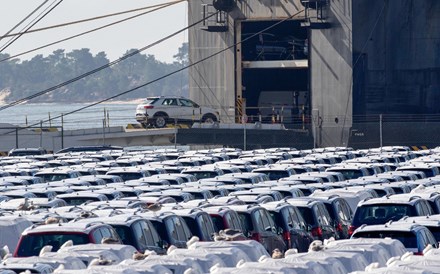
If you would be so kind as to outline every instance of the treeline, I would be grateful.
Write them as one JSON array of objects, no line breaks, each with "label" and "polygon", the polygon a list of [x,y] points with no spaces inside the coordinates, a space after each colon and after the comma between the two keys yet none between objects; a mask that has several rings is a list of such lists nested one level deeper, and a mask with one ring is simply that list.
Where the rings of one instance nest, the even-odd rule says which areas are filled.
[{"label": "treeline", "polygon": [[[104,51],[95,55],[91,54],[89,49],[84,49],[67,52],[61,49],[55,51],[46,57],[42,55],[37,55],[30,60],[10,59],[8,54],[0,54],[0,93],[6,102],[12,102],[16,100],[29,97],[90,72],[113,61],[108,59]],[[156,60],[154,56],[140,53],[130,57],[114,65],[99,71],[79,80],[60,87],[53,91],[34,98],[29,102],[91,102],[105,99],[135,88],[182,68],[187,62],[187,44],[185,43],[177,50],[174,63],[167,63]],[[187,70],[142,87],[117,98],[114,100],[131,100],[154,95],[181,95],[186,96],[188,92],[188,83]],[[135,49],[131,49],[126,54],[132,53]]]}]

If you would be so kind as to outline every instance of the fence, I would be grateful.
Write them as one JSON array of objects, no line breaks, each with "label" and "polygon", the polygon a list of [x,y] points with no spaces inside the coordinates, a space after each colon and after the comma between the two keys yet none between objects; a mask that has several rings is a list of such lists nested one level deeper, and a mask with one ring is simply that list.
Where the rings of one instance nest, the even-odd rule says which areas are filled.
[{"label": "fence", "polygon": [[[271,145],[287,145],[300,148],[331,146],[351,146],[355,148],[363,148],[393,145],[403,145],[432,148],[440,145],[440,114],[425,115],[417,114],[408,114],[404,115],[392,114],[361,115],[349,116],[342,115],[328,116],[311,115],[305,107],[298,108],[283,106],[268,106],[256,108],[246,108],[242,115],[236,115],[237,111],[232,107],[223,107],[220,116],[220,124],[209,126],[197,123],[194,127],[201,129],[216,129],[223,132],[216,135],[218,139],[210,142],[219,145],[239,146],[244,148],[267,147]],[[28,117],[18,117],[22,121],[27,121],[14,127],[1,127],[0,140],[9,144],[9,148],[28,146],[30,144],[22,142],[24,135],[33,135],[33,141],[43,145],[48,142],[51,148],[56,141],[56,147],[64,147],[64,137],[55,140],[45,140],[45,134],[51,130],[62,132],[73,129],[95,128],[100,129],[103,135],[102,139],[105,144],[107,128],[118,126],[127,127],[127,123],[138,125],[135,119],[135,105],[117,109],[104,108],[82,113],[80,116],[57,116],[46,112],[46,118],[42,115],[35,115],[35,120],[28,119]],[[168,123],[177,128],[190,128],[192,123],[201,119],[201,115],[195,111],[192,116],[190,123],[181,123],[172,118]],[[293,131],[295,135],[281,135],[273,136],[263,134],[264,129],[268,130],[277,129],[288,129]],[[190,136],[186,139],[176,135],[175,144],[182,143],[190,138],[197,139],[197,136]],[[20,128],[27,127],[32,129],[31,133]],[[234,130],[234,137],[227,135]],[[278,140],[284,138],[298,140]],[[315,139],[309,144],[309,138]],[[233,143],[229,139],[234,138]],[[200,138],[200,143],[204,142]]]}]

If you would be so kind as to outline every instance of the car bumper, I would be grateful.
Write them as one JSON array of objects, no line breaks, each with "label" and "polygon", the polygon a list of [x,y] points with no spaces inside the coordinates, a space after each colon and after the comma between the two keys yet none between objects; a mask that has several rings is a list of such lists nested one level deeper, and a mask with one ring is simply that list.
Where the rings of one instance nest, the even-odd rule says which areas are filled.
[{"label": "car bumper", "polygon": [[146,123],[148,120],[148,115],[140,114],[136,114],[136,117],[135,118],[137,122],[142,123]]}]

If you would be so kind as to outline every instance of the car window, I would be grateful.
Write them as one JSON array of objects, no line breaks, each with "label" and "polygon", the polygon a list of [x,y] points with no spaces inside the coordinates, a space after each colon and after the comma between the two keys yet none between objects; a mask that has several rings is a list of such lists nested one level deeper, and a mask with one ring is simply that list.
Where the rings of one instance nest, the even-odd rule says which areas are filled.
[{"label": "car window", "polygon": [[402,242],[405,247],[408,248],[418,248],[416,234],[415,236],[412,232],[402,231],[368,231],[364,232],[360,232],[353,235],[353,238],[389,238],[396,239]]},{"label": "car window", "polygon": [[174,222],[173,218],[167,218],[164,222],[168,232],[169,236],[172,240],[178,240],[179,238],[178,231],[177,233],[177,228]]},{"label": "car window", "polygon": [[298,209],[303,217],[306,223],[310,225],[314,225],[316,224],[315,220],[313,216],[312,209],[307,207],[298,207]]},{"label": "car window", "polygon": [[239,216],[236,214],[232,212],[229,212],[225,215],[228,215],[228,223],[231,229],[232,228],[242,230],[242,226],[240,222]]},{"label": "car window", "polygon": [[133,224],[133,231],[134,237],[136,242],[139,243],[140,247],[143,248],[147,245],[146,240],[146,236],[148,235],[145,235],[143,229],[142,231],[141,223],[139,222],[137,222]]},{"label": "car window", "polygon": [[205,239],[212,239],[212,236],[215,231],[213,228],[212,223],[213,222],[209,222],[204,218],[206,217],[203,213],[202,215],[198,215],[196,218],[196,220],[199,226],[200,227]]},{"label": "car window", "polygon": [[245,234],[249,234],[250,232],[254,230],[253,223],[249,214],[245,213],[239,213],[240,221],[242,225],[243,229],[243,231]]},{"label": "car window", "polygon": [[323,225],[331,225],[331,218],[327,210],[324,205],[319,204],[318,207],[319,212],[322,222]]},{"label": "car window", "polygon": [[96,229],[92,234],[93,236],[93,240],[94,238],[95,243],[100,244],[102,241],[103,237],[100,229]]},{"label": "car window", "polygon": [[79,233],[71,234],[67,233],[65,234],[42,234],[28,235],[24,236],[18,247],[17,254],[20,257],[37,256],[42,248],[46,245],[50,245],[53,247],[52,251],[56,253],[62,244],[69,240],[72,240],[74,245],[78,245],[85,244],[89,243],[88,235],[84,234],[77,234]]},{"label": "car window", "polygon": [[264,230],[264,226],[260,210],[255,210],[252,214],[253,217],[255,230],[260,231]]},{"label": "car window", "polygon": [[263,223],[263,227],[265,231],[269,231],[276,232],[276,229],[275,224],[272,218],[267,212],[267,211],[262,210],[261,213],[261,215]]},{"label": "car window", "polygon": [[283,210],[283,215],[285,216],[286,222],[290,230],[291,229],[300,229],[299,221],[298,218],[297,213],[294,209],[293,207],[287,207],[287,209],[285,210]]},{"label": "car window", "polygon": [[179,99],[181,105],[187,107],[199,107],[198,105],[191,101],[186,99]]}]

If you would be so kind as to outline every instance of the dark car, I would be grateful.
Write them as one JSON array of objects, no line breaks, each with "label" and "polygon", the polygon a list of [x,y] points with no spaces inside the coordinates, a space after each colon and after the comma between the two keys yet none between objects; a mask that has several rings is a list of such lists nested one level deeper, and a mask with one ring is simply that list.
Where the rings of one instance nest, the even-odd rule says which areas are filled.
[{"label": "dark car", "polygon": [[182,217],[175,214],[171,212],[163,212],[158,214],[148,211],[146,212],[142,212],[136,213],[139,215],[149,220],[153,224],[160,236],[163,241],[163,247],[166,248],[170,245],[173,245],[179,248],[187,248],[187,241],[192,238],[193,234],[185,221]]},{"label": "dark car", "polygon": [[305,197],[303,198],[294,198],[286,200],[289,203],[298,208],[307,224],[310,225],[310,231],[315,240],[321,240],[328,239],[332,237],[336,239],[338,238],[333,223],[334,223],[326,207],[322,201],[312,198]]},{"label": "dark car", "polygon": [[213,236],[216,231],[212,219],[208,213],[199,208],[194,208],[190,209],[176,209],[178,210],[173,209],[172,212],[177,215],[182,217],[185,221],[191,231],[193,235],[197,236],[201,241],[213,241]]},{"label": "dark car", "polygon": [[273,219],[279,228],[282,236],[285,241],[286,245],[288,249],[295,248],[300,252],[306,252],[309,247],[311,242],[314,240],[312,236],[308,231],[307,225],[303,217],[297,208],[285,202],[272,202],[261,205],[269,211]]},{"label": "dark car", "polygon": [[122,243],[116,231],[109,225],[99,221],[89,221],[87,222],[63,223],[35,226],[33,226],[25,230],[22,234],[15,250],[14,257],[21,257],[38,256],[42,248],[47,245],[52,246],[52,251],[55,252],[66,242],[70,240],[76,245],[92,243],[100,243],[107,238],[108,239],[113,239],[114,242]]},{"label": "dark car", "polygon": [[46,149],[42,148],[16,148],[9,151],[8,156],[22,156],[39,155],[43,155],[48,153]]},{"label": "dark car", "polygon": [[202,209],[209,214],[213,222],[216,232],[219,232],[221,230],[232,229],[236,231],[240,231],[243,232],[243,229],[240,218],[236,211],[233,210],[228,207],[224,206],[209,206]]},{"label": "dark car", "polygon": [[337,195],[333,195],[328,197],[313,197],[319,199],[323,202],[327,209],[333,221],[333,226],[334,226],[339,239],[346,239],[350,237],[349,233],[349,229],[352,222],[353,214],[347,201],[343,198]]},{"label": "dark car", "polygon": [[[109,217],[100,218],[99,220],[103,222],[112,226],[118,234],[123,244],[130,245],[136,248],[139,252],[143,253],[147,250],[151,250],[156,252],[158,254],[164,254],[167,252],[163,247],[163,242],[155,228],[152,223],[148,220],[140,216],[136,215],[131,215],[123,214],[121,215],[116,215]],[[79,221],[84,223],[84,219]]]},{"label": "dark car", "polygon": [[423,251],[429,244],[434,248],[438,248],[438,243],[433,235],[428,228],[422,225],[414,223],[394,222],[389,222],[389,223],[377,225],[364,225],[355,230],[351,238],[387,238],[396,239],[402,242],[408,252],[412,252],[416,255],[423,255]]},{"label": "dark car", "polygon": [[364,224],[369,225],[384,224],[390,221],[396,221],[406,216],[422,216],[433,215],[434,213],[431,206],[426,200],[416,196],[407,198],[409,197],[403,193],[403,196],[399,195],[393,195],[389,197],[375,198],[360,202],[355,212],[349,234],[359,227]]},{"label": "dark car", "polygon": [[256,205],[234,205],[229,207],[236,211],[240,218],[242,225],[243,229],[243,233],[245,236],[261,243],[270,254],[272,253],[274,249],[278,248],[281,252],[285,251],[287,247],[281,235],[279,235],[279,230],[277,226],[271,216],[269,212],[264,208],[260,206]]}]

